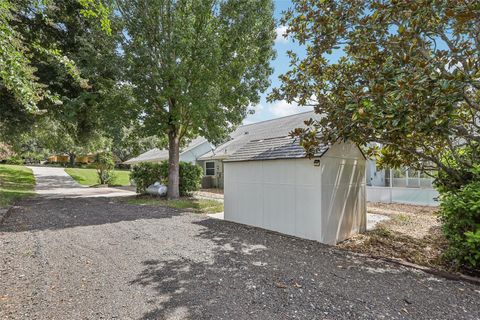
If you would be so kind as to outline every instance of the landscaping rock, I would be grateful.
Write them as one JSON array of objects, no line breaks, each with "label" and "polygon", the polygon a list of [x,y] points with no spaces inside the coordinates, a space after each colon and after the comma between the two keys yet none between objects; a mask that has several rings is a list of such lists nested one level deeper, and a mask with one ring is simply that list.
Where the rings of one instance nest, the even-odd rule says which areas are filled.
[{"label": "landscaping rock", "polygon": [[7,208],[0,208],[0,225],[3,222],[6,217],[8,210]]}]

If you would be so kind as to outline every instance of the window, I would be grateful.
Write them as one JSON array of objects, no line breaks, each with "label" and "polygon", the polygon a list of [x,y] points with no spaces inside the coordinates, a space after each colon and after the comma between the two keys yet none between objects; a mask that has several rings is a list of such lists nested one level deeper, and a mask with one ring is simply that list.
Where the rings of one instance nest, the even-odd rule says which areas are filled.
[{"label": "window", "polygon": [[213,162],[206,162],[205,165],[205,175],[208,176],[214,176],[215,174],[215,163]]}]

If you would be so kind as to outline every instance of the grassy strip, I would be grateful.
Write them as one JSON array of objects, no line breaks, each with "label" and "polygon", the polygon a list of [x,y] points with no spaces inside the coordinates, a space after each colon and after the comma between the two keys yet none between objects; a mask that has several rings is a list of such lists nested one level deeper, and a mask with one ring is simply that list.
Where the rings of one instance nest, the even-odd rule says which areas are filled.
[{"label": "grassy strip", "polygon": [[34,194],[35,179],[31,170],[23,166],[9,165],[0,165],[0,207],[6,207],[11,205],[15,201],[22,198],[30,196]]},{"label": "grassy strip", "polygon": [[[66,168],[65,171],[76,181],[82,185],[89,186],[94,186],[99,184],[99,181],[97,173],[95,169],[71,168]],[[129,186],[130,184],[129,178],[130,172],[128,171],[114,171],[114,177],[110,185],[115,186]]]},{"label": "grassy strip", "polygon": [[201,213],[216,213],[223,212],[224,208],[223,203],[215,200],[203,199],[187,198],[183,198],[175,200],[169,200],[165,199],[143,196],[141,197],[131,198],[126,201],[130,204],[168,207],[180,210],[187,210],[192,212]]}]

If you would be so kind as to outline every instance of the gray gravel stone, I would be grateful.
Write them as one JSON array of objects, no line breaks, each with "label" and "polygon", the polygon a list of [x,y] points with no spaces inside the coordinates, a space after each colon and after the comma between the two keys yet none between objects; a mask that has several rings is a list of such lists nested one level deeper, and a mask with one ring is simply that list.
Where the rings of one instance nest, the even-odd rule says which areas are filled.
[{"label": "gray gravel stone", "polygon": [[8,208],[0,208],[0,223],[5,219],[8,211]]},{"label": "gray gravel stone", "polygon": [[22,201],[0,228],[0,319],[480,319],[480,288],[472,284],[439,278],[411,269],[369,259],[314,242],[293,238],[262,230],[190,213],[183,213],[170,209],[131,205],[107,198],[63,199],[37,199]]}]

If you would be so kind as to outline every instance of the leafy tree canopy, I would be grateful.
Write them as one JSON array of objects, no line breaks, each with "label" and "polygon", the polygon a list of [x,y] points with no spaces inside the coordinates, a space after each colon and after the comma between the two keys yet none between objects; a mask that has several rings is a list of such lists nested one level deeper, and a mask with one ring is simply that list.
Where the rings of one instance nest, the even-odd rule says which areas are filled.
[{"label": "leafy tree canopy", "polygon": [[[72,162],[76,154],[100,150],[110,145],[112,133],[130,125],[131,118],[128,112],[132,113],[134,108],[130,94],[132,90],[126,90],[120,83],[122,72],[120,67],[117,49],[120,31],[119,22],[101,2],[93,1],[67,0],[59,2],[44,1],[41,7],[34,1],[25,0],[15,2],[14,10],[10,11],[13,18],[9,25],[28,48],[24,53],[28,60],[28,65],[34,72],[34,83],[39,85],[43,91],[48,90],[50,99],[41,97],[27,108],[6,86],[0,86],[0,125],[2,138],[23,154],[30,144],[58,153],[70,153]],[[37,43],[43,44],[40,48]]]},{"label": "leafy tree canopy", "polygon": [[275,37],[272,0],[208,0],[204,1],[184,0],[151,0],[147,1],[133,0],[117,0],[117,6],[125,25],[125,39],[123,49],[128,70],[127,79],[134,89],[134,94],[141,109],[140,113],[146,135],[168,135],[170,157],[169,198],[178,197],[178,179],[179,145],[186,139],[201,135],[214,142],[223,139],[232,127],[239,124],[246,115],[248,106],[259,101],[259,93],[267,89],[272,71],[269,63],[274,55],[273,42]]},{"label": "leafy tree canopy", "polygon": [[[316,145],[319,135],[326,143],[349,139],[361,145],[376,141],[382,145],[381,160],[386,164],[395,166],[406,165],[422,169],[439,169],[444,183],[459,187],[468,181],[471,169],[480,163],[480,90],[480,5],[479,1],[407,0],[370,0],[340,1],[294,0],[294,7],[284,15],[282,23],[288,26],[287,34],[306,48],[305,58],[290,52],[292,69],[281,77],[282,85],[274,90],[269,99],[285,99],[290,102],[295,101],[302,105],[312,105],[323,118],[306,130],[296,130],[294,134],[302,136],[304,145],[310,150]],[[333,51],[343,56],[336,61],[331,59]],[[371,153],[379,153],[371,147]]]},{"label": "leafy tree canopy", "polygon": [[[64,67],[67,72],[77,81],[83,81],[76,67],[74,62],[52,43],[42,41],[42,39],[25,37],[25,33],[29,30],[18,29],[19,24],[17,20],[20,17],[36,17],[44,26],[51,25],[51,21],[47,11],[56,5],[50,0],[33,1],[29,0],[1,0],[0,5],[0,89],[10,92],[17,101],[19,106],[30,112],[38,111],[37,105],[41,100],[46,99],[59,103],[59,98],[48,89],[48,84],[40,82],[36,74],[37,69],[31,63],[32,56],[39,53],[48,56]],[[94,18],[100,21],[103,31],[110,32],[110,25],[108,17],[109,9],[97,0],[78,0],[81,14],[87,18]]]}]

